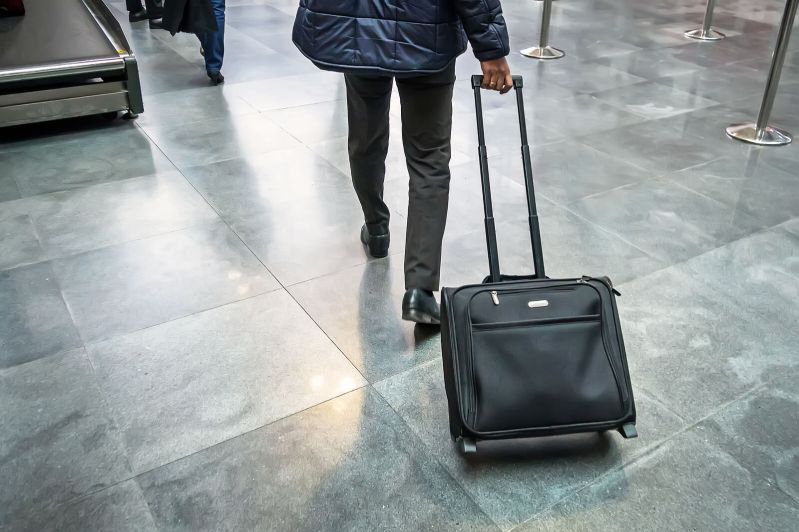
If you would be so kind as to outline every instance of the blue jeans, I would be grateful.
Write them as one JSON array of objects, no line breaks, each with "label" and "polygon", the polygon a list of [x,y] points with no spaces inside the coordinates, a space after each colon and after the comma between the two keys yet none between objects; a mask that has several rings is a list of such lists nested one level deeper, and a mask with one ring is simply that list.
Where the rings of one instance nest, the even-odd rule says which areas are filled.
[{"label": "blue jeans", "polygon": [[218,26],[218,32],[207,32],[197,35],[204,50],[206,69],[207,73],[219,73],[223,64],[224,46],[225,4],[225,0],[210,0]]}]

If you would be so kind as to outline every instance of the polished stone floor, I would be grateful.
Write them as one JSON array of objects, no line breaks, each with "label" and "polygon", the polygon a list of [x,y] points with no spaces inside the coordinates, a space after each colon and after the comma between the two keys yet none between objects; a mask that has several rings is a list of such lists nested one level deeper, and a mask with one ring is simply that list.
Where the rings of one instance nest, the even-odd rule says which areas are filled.
[{"label": "polished stone floor", "polygon": [[[439,337],[400,321],[403,237],[408,186],[397,133],[392,138],[386,194],[394,215],[393,256],[369,261],[356,237],[362,218],[348,178],[342,77],[317,71],[294,50],[289,35],[296,0],[228,0],[226,84],[212,88],[205,79],[196,39],[127,24],[122,1],[112,2],[141,64],[146,110],[136,121],[89,119],[0,131],[0,530],[562,530],[799,530],[799,145],[763,149],[728,140],[723,127],[755,118],[783,0],[719,2],[715,24],[730,37],[718,43],[691,43],[680,34],[702,22],[702,0],[558,0],[554,5],[551,43],[568,52],[559,62],[539,63],[514,53],[511,66],[524,77],[548,271],[552,276],[609,275],[621,286],[620,304],[639,412],[639,439],[627,442],[614,433],[488,445],[476,460],[460,459],[448,439]],[[454,285],[480,280],[486,271],[469,75],[477,70],[473,58],[458,62],[451,207],[445,247],[443,282]],[[518,274],[530,269],[513,103],[498,96],[485,99],[504,270]],[[799,40],[795,37],[772,120],[799,135]],[[535,42],[541,3],[504,0],[514,51]],[[400,131],[396,106],[392,129]]]}]

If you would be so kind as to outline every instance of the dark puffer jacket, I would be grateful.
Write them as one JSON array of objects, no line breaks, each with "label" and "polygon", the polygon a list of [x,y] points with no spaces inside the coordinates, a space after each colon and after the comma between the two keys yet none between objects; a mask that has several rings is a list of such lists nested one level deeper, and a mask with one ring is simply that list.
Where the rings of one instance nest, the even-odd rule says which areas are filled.
[{"label": "dark puffer jacket", "polygon": [[301,0],[294,26],[293,39],[299,50],[321,68],[335,71],[379,75],[416,75],[441,71],[466,49],[466,35],[478,60],[490,60],[506,56],[509,51],[508,35],[499,0]]}]

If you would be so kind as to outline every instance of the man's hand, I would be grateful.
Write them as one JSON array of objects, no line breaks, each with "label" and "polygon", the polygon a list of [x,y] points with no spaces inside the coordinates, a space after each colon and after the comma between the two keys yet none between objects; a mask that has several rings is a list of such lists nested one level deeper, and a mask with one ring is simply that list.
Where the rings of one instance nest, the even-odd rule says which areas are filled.
[{"label": "man's hand", "polygon": [[499,91],[502,95],[511,90],[513,86],[513,82],[510,69],[506,59],[504,58],[481,62],[481,67],[483,75],[483,81],[482,88],[486,89]]}]

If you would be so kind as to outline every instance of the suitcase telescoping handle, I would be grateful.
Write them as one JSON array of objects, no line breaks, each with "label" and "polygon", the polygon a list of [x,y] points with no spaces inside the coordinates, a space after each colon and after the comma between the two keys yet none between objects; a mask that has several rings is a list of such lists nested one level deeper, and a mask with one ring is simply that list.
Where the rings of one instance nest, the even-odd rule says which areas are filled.
[{"label": "suitcase telescoping handle", "polygon": [[[491,195],[487,152],[486,148],[481,97],[481,87],[483,80],[483,76],[475,74],[472,78],[472,85],[474,92],[477,122],[479,159],[485,219],[486,240],[488,251],[490,278],[491,282],[500,282],[500,271],[496,232]],[[541,238],[535,198],[530,150],[528,143],[523,97],[523,80],[521,76],[513,76],[513,87],[516,98],[520,129],[522,159],[528,209],[528,219],[532,245],[535,278],[545,278]]]}]

